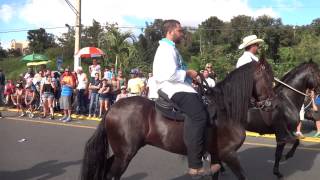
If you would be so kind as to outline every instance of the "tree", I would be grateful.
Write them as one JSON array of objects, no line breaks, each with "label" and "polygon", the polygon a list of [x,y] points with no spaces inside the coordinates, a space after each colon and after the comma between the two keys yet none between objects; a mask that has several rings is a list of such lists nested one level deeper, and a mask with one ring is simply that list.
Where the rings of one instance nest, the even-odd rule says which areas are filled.
[{"label": "tree", "polygon": [[2,58],[6,58],[7,56],[7,51],[6,50],[2,48],[1,43],[0,44],[0,61]]},{"label": "tree", "polygon": [[164,36],[163,28],[164,20],[160,19],[155,19],[153,23],[146,23],[146,27],[144,31],[144,34],[142,34],[139,36],[139,40],[137,44],[138,47],[136,47],[140,50],[141,54],[141,61],[148,64],[152,64],[155,53],[157,48],[159,44],[158,43]]},{"label": "tree", "polygon": [[34,30],[30,30],[29,29],[27,38],[29,42],[29,46],[30,50],[31,51],[35,53],[42,53],[47,49],[52,47],[56,47],[57,45],[55,42],[55,40],[54,35],[46,32],[45,29],[41,28],[40,29]]},{"label": "tree", "polygon": [[10,48],[12,49],[8,49],[8,54],[7,52],[8,56],[17,57],[22,56],[22,53],[20,49],[16,49]]},{"label": "tree", "polygon": [[117,62],[120,66],[121,68],[128,67],[129,63],[128,61],[128,57],[130,53],[130,44],[129,40],[134,41],[134,40],[133,36],[131,32],[120,32],[116,24],[107,24],[106,28],[107,32],[101,34],[99,38],[101,38],[100,46],[104,48],[102,49],[106,49],[109,54],[108,55],[113,59],[113,63]]},{"label": "tree", "polygon": [[312,31],[314,32],[316,36],[319,36],[320,34],[320,18],[317,18],[313,20],[311,24]]},{"label": "tree", "polygon": [[83,34],[81,43],[82,47],[86,47],[88,46],[95,47],[99,47],[99,39],[100,35],[103,31],[103,29],[100,24],[100,23],[96,21],[93,18],[92,26],[88,27],[83,29],[82,34]]},{"label": "tree", "polygon": [[223,21],[222,21],[215,16],[213,16],[204,21],[199,25],[199,29],[201,33],[203,43],[207,45],[214,45],[220,43],[221,43],[221,34],[223,30],[224,26],[224,25]]},{"label": "tree", "polygon": [[231,18],[230,26],[230,30],[228,31],[229,33],[227,34],[229,38],[225,38],[230,42],[231,48],[232,49],[234,50],[238,48],[239,44],[241,44],[242,38],[247,35],[252,34],[252,30],[251,30],[253,26],[253,22],[254,22],[252,17],[243,15],[238,15],[240,16],[237,16],[232,19]]},{"label": "tree", "polygon": [[68,32],[62,34],[61,37],[58,37],[59,46],[61,46],[62,50],[63,57],[66,58],[73,58],[74,54],[75,38],[75,29],[70,27],[68,30]]},{"label": "tree", "polygon": [[258,37],[259,37],[263,38],[268,46],[267,47],[267,56],[272,58],[277,63],[279,59],[278,50],[280,46],[280,35],[281,31],[280,28],[282,25],[281,19],[275,19],[269,16],[265,15],[264,15],[257,18],[254,23],[255,28],[254,33],[258,35]]}]

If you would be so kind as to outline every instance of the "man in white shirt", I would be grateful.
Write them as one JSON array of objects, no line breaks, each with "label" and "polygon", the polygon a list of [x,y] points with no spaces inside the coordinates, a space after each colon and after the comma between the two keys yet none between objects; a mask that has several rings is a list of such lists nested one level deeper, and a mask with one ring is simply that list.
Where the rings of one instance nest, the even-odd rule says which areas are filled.
[{"label": "man in white shirt", "polygon": [[215,82],[210,76],[209,78],[209,71],[205,69],[204,71],[203,69],[203,75],[205,79],[209,86],[210,87],[214,87],[216,83]]},{"label": "man in white shirt", "polygon": [[165,38],[159,41],[159,46],[156,52],[153,64],[153,74],[157,84],[158,88],[168,95],[169,98],[178,105],[181,109],[188,117],[184,122],[184,141],[187,148],[187,156],[189,169],[188,174],[194,176],[202,175],[206,173],[202,165],[202,157],[204,152],[205,138],[204,139],[207,121],[209,116],[205,106],[202,101],[200,96],[196,92],[189,82],[190,78],[196,78],[197,72],[193,70],[187,70],[185,65],[183,64],[183,60],[175,45],[179,43],[183,39],[184,33],[179,21],[173,20],[166,20],[163,25],[164,29]]},{"label": "man in white shirt", "polygon": [[95,78],[95,74],[98,73],[99,73],[99,77],[101,77],[101,66],[98,64],[96,59],[93,59],[92,61],[92,65],[89,66],[89,72],[91,79],[89,80],[93,80]]},{"label": "man in white shirt", "polygon": [[237,65],[236,63],[236,68],[238,68],[243,65],[251,62],[252,61],[259,61],[258,57],[256,57],[256,55],[258,52],[259,44],[265,41],[261,40],[263,39],[258,39],[256,35],[251,35],[244,38],[242,43],[239,47],[239,49],[245,49],[244,53],[243,54],[238,60]]},{"label": "man in white shirt", "polygon": [[147,94],[149,99],[154,100],[158,98],[157,88],[157,84],[155,79],[152,73],[147,74],[149,75],[149,77],[147,81],[146,86]]}]

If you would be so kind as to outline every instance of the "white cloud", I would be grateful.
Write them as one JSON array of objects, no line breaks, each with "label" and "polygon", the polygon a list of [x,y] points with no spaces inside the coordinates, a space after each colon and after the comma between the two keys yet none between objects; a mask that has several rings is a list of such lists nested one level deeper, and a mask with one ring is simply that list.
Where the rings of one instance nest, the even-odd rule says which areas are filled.
[{"label": "white cloud", "polygon": [[[235,16],[243,14],[256,17],[265,13],[275,18],[278,15],[270,8],[265,8],[253,9],[249,7],[247,0],[191,0],[164,0],[160,1],[144,0],[82,0],[82,24],[89,25],[92,23],[92,18],[103,24],[106,22],[116,22],[121,26],[133,25],[132,22],[128,22],[125,17],[132,17],[147,21],[157,18],[168,19],[176,19],[181,21],[183,25],[196,26],[211,16],[216,16],[224,21],[228,21]],[[63,26],[67,23],[71,25],[75,24],[75,15],[64,0],[28,0],[26,4],[20,9],[20,17],[29,23],[39,27],[56,26]],[[75,0],[70,0],[71,4],[75,5]]]},{"label": "white cloud", "polygon": [[4,4],[2,6],[1,4],[0,11],[0,19],[5,22],[9,22],[13,16],[14,12],[12,7],[10,5]]},{"label": "white cloud", "polygon": [[303,7],[303,3],[299,0],[274,0],[277,8],[281,10],[282,11],[289,11],[291,12],[297,10],[299,8]]}]

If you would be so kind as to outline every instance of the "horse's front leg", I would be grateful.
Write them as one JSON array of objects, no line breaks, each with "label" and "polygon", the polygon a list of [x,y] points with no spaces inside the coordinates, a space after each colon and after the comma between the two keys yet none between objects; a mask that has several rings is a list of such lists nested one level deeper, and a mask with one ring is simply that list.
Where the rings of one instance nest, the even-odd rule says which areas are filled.
[{"label": "horse's front leg", "polygon": [[296,139],[296,140],[289,152],[286,154],[285,158],[286,160],[293,157],[297,148],[299,145],[300,144],[300,140],[298,139]]},{"label": "horse's front leg", "polygon": [[287,143],[278,143],[276,148],[275,157],[275,161],[273,170],[273,174],[277,176],[278,178],[282,178],[284,176],[280,173],[279,168],[279,164],[282,157],[283,151],[286,144]]},{"label": "horse's front leg", "polygon": [[238,158],[237,152],[233,151],[229,153],[227,157],[223,159],[223,160],[232,171],[237,177],[240,180],[247,180],[247,178],[243,169]]}]

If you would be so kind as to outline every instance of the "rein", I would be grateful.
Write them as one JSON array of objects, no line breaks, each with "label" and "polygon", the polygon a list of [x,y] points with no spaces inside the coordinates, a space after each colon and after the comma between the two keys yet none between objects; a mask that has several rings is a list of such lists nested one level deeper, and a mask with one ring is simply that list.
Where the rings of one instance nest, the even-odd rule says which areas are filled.
[{"label": "rein", "polygon": [[279,78],[274,77],[274,80],[285,86],[294,91],[304,96],[308,97],[308,95],[300,91],[285,83],[278,79]]}]

